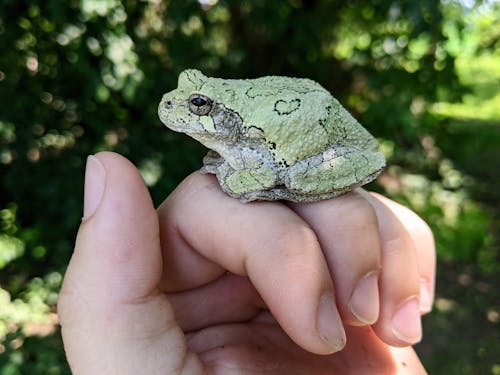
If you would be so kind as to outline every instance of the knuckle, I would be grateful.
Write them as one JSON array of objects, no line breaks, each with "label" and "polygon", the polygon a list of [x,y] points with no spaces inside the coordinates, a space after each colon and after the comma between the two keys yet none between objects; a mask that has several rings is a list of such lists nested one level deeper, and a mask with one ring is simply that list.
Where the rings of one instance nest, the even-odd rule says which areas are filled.
[{"label": "knuckle", "polygon": [[324,261],[319,241],[313,229],[305,223],[291,223],[284,225],[276,229],[272,242],[268,244],[273,253],[273,258],[278,260],[282,267],[292,273],[304,275],[311,273],[312,269],[315,273],[322,272],[323,268],[321,264]]},{"label": "knuckle", "polygon": [[338,220],[336,225],[341,226],[354,231],[364,232],[368,230],[377,230],[378,226],[378,222],[376,212],[373,206],[363,197],[357,193],[353,193],[343,199],[337,209],[336,216],[342,220]]},{"label": "knuckle", "polygon": [[278,231],[276,240],[277,250],[286,258],[288,258],[299,255],[311,249],[319,247],[319,243],[315,233],[310,227],[305,224],[298,224],[287,225]]}]

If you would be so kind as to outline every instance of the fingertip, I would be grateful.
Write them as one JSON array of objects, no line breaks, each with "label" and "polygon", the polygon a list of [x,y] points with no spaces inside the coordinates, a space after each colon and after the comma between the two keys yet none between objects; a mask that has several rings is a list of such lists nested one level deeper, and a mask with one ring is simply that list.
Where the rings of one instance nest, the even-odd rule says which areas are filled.
[{"label": "fingertip", "polygon": [[392,332],[396,338],[400,340],[404,344],[412,345],[418,343],[422,337],[422,328],[421,326],[419,301],[417,296],[412,296],[401,304],[396,310],[392,318],[391,325],[392,323]]},{"label": "fingertip", "polygon": [[[99,174],[103,181],[103,190],[100,203],[92,216],[101,216],[95,220],[99,221],[99,225],[106,227],[106,230],[113,230],[129,235],[135,234],[125,229],[142,229],[149,226],[154,230],[157,226],[156,212],[154,209],[151,197],[142,177],[134,164],[124,157],[116,153],[110,152],[100,152],[95,155],[89,157],[90,168],[98,170],[95,174]],[[147,220],[144,224],[143,225],[143,220]]]},{"label": "fingertip", "polygon": [[334,295],[330,291],[321,296],[318,306],[317,327],[319,335],[326,345],[322,349],[318,354],[331,354],[342,350],[346,344],[346,334],[339,314],[337,308]]},{"label": "fingertip", "polygon": [[424,277],[420,277],[420,310],[421,314],[426,314],[432,311],[434,296],[433,284],[428,279]]},{"label": "fingertip", "polygon": [[352,313],[362,325],[371,325],[377,321],[379,314],[378,271],[371,271],[359,280],[353,292],[349,301],[349,307]]}]

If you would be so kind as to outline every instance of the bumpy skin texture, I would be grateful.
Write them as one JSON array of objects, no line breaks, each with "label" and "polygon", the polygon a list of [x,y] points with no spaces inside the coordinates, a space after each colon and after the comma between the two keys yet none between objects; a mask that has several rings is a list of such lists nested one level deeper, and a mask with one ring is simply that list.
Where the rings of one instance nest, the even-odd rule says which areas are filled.
[{"label": "bumpy skin texture", "polygon": [[158,111],[161,121],[172,130],[185,133],[197,140],[210,149],[204,160],[203,172],[215,174],[221,186],[226,193],[245,202],[256,200],[289,200],[299,202],[308,202],[334,197],[371,181],[385,168],[385,157],[377,151],[378,143],[342,106],[329,92],[312,80],[277,76],[271,76],[248,80],[230,80],[207,77],[197,70],[185,70],[179,75],[178,88],[164,95],[160,103]]}]

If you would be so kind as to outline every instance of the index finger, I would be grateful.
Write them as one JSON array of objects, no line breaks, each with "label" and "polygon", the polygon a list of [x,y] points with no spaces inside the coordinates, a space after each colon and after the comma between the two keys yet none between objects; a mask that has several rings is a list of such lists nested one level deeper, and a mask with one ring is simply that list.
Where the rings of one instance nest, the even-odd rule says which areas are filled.
[{"label": "index finger", "polygon": [[308,224],[285,205],[275,202],[259,202],[244,204],[224,194],[213,176],[194,173],[183,182],[158,210],[161,232],[161,240],[164,256],[164,278],[161,285],[168,291],[191,288],[213,281],[227,270],[238,275],[247,275],[281,326],[294,341],[307,350],[320,354],[325,354],[340,350],[345,345],[345,335],[335,302],[330,274],[315,234]]}]

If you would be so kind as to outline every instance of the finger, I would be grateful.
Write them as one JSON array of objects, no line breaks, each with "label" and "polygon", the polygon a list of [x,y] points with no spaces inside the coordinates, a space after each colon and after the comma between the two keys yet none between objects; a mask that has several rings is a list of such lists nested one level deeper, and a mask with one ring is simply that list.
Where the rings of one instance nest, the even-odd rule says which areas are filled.
[{"label": "finger", "polygon": [[420,310],[423,315],[431,311],[434,299],[436,263],[436,256],[434,238],[432,231],[429,227],[419,216],[409,209],[379,194],[370,193],[377,199],[385,204],[399,219],[403,224],[412,240],[416,250],[418,273],[420,281]]},{"label": "finger", "polygon": [[367,325],[372,324],[378,319],[379,309],[378,277],[381,265],[381,248],[376,215],[371,205],[358,192],[352,192],[333,199],[307,204],[290,204],[290,207],[311,225],[318,237],[332,275],[337,298],[337,302],[344,322],[355,325]]},{"label": "finger", "polygon": [[177,322],[184,332],[188,332],[220,324],[224,324],[240,322],[245,322],[257,316],[262,310],[267,308],[264,302],[247,277],[243,277],[228,273],[213,282],[184,292],[169,294],[169,300],[173,307],[177,318]]},{"label": "finger", "polygon": [[166,298],[159,293],[157,286],[161,273],[161,258],[157,217],[147,190],[135,167],[125,159],[113,153],[101,153],[88,158],[86,174],[84,218],[80,227],[73,256],[66,273],[58,304],[59,315],[66,354],[73,373],[85,374],[116,373],[155,373],[161,368],[165,370],[182,367],[184,359],[186,368],[192,369],[194,373],[202,373],[198,359],[187,350],[182,331],[175,323],[173,312]]},{"label": "finger", "polygon": [[[193,249],[212,262],[235,274],[248,277],[283,328],[294,341],[308,350],[318,353],[330,353],[343,347],[345,340],[344,332],[335,304],[331,279],[315,234],[305,222],[285,205],[274,202],[259,202],[244,204],[228,196],[222,192],[214,177],[195,173],[182,183],[160,210],[161,225],[175,228],[179,239],[169,243],[171,247],[164,249],[164,258],[168,264],[173,254],[184,257],[182,261],[187,268],[178,270],[170,269],[166,279],[180,280],[187,277],[178,273],[195,272],[209,277],[217,275],[211,263],[193,254]],[[183,239],[188,245],[186,254],[175,253],[174,245]],[[201,280],[197,274],[196,281]]]},{"label": "finger", "polygon": [[381,301],[379,318],[373,328],[383,341],[393,346],[406,346],[414,344],[421,340],[422,332],[420,317],[419,296],[419,281],[416,250],[413,240],[401,219],[390,208],[385,202],[377,199],[368,193],[360,189],[359,193],[367,199],[373,207],[378,219],[380,235],[382,243],[382,271],[380,277],[380,295]]}]

